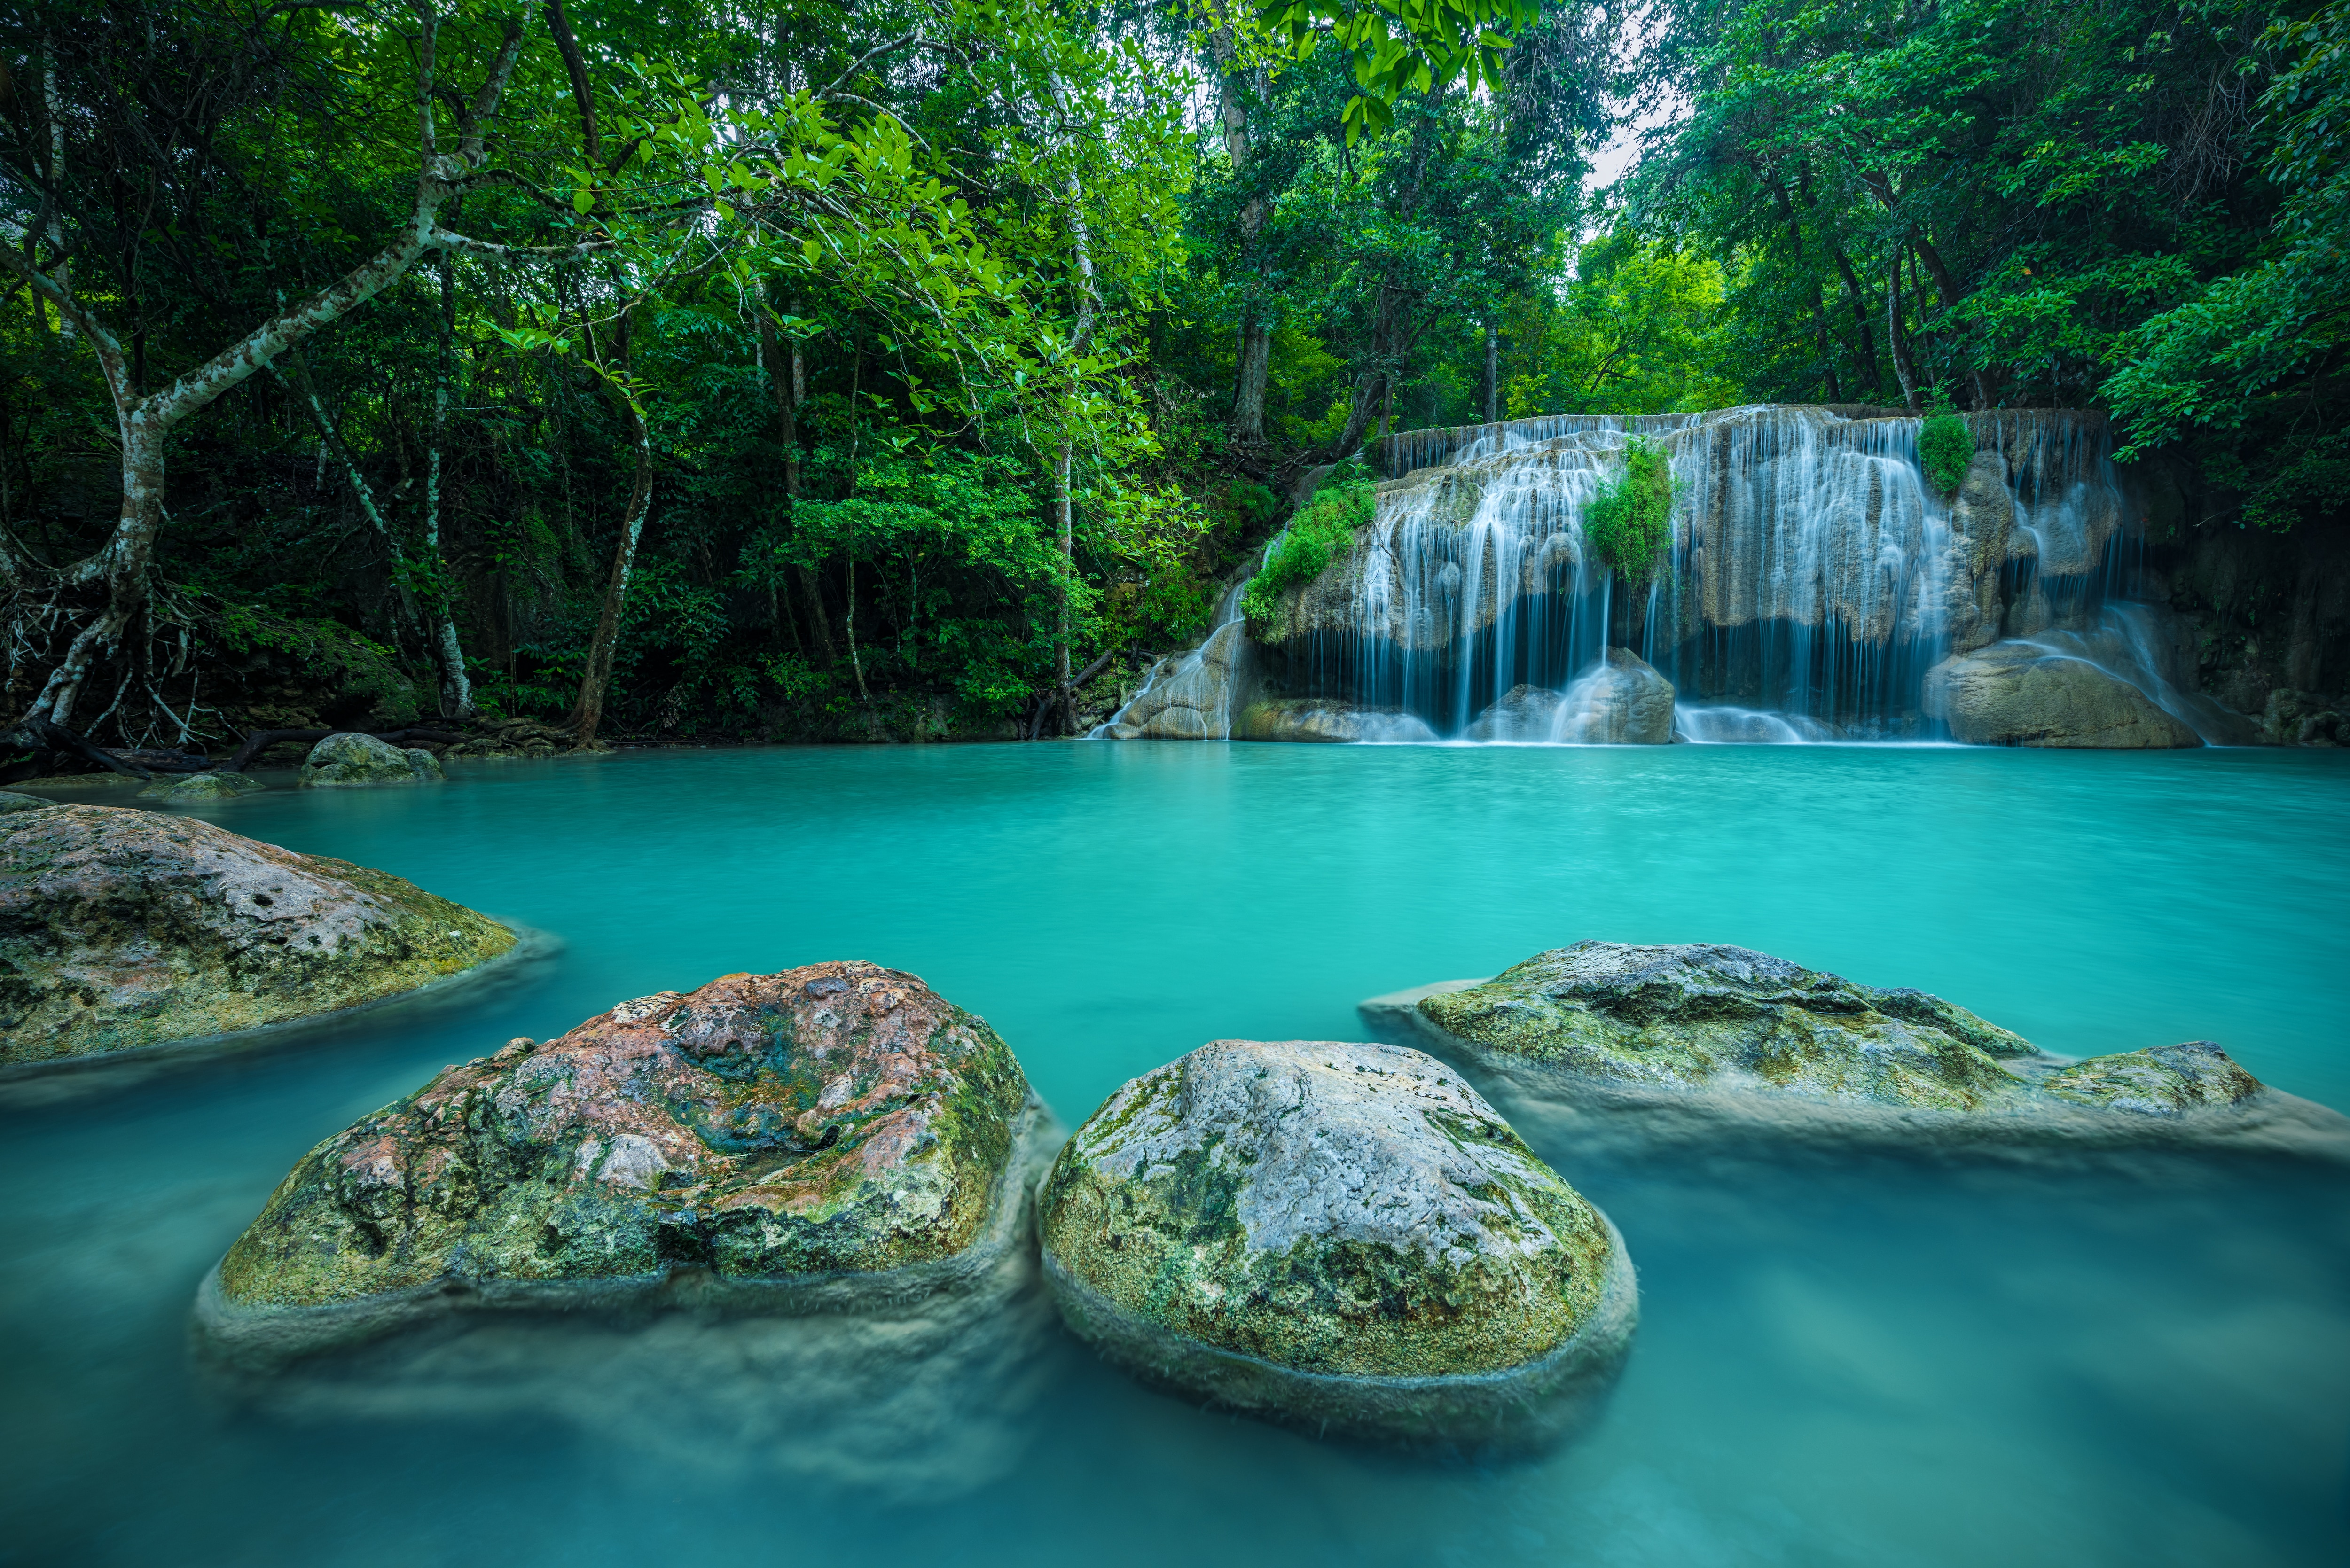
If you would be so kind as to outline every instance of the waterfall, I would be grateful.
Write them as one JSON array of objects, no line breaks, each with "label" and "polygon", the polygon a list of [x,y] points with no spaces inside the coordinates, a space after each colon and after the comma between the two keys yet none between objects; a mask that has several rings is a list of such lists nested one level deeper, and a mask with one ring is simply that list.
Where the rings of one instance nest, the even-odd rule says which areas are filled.
[{"label": "waterfall", "polygon": [[[1517,741],[1612,732],[1607,722],[1555,721],[1563,695],[1643,680],[1669,682],[1676,738],[1700,742],[1943,738],[1949,732],[1926,708],[1927,672],[2005,638],[2011,656],[2022,639],[2092,639],[2100,667],[2210,737],[2214,726],[2189,716],[2191,694],[2147,662],[2156,633],[2124,636],[2119,597],[2123,504],[2102,415],[2063,410],[2001,410],[1967,416],[1979,452],[1960,496],[1945,500],[1924,483],[1916,452],[1921,420],[1894,410],[1752,405],[1701,414],[1552,417],[1400,433],[1375,441],[1367,454],[1382,480],[1375,519],[1318,579],[1284,594],[1277,616],[1246,626],[1233,588],[1203,647],[1162,667],[1149,688],[1097,734],[1228,737],[1250,703],[1314,704],[1414,719],[1440,738]],[[1636,436],[1664,452],[1677,486],[1669,541],[1648,587],[1634,591],[1586,548],[1585,514]]]}]

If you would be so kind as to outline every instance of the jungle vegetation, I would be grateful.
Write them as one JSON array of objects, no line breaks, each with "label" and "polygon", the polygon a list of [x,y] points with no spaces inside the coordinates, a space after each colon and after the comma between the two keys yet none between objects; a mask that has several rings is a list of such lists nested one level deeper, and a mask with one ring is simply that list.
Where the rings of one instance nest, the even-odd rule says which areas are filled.
[{"label": "jungle vegetation", "polygon": [[[2265,528],[2333,526],[2350,488],[2343,358],[2350,9],[2334,5],[1731,0],[1194,0],[1078,6],[1045,0],[24,0],[0,18],[0,574],[9,658],[0,723],[66,725],[111,746],[220,748],[255,728],[535,720],[573,740],[1013,737],[1079,729],[1153,657],[1197,639],[1222,590],[1326,472],[1396,430],[1553,412],[1655,412],[1771,400],[1929,408],[2108,406],[2121,443],[2189,465],[2210,509]],[[1633,135],[1639,156],[1610,184],[1589,177],[1598,150]]]}]

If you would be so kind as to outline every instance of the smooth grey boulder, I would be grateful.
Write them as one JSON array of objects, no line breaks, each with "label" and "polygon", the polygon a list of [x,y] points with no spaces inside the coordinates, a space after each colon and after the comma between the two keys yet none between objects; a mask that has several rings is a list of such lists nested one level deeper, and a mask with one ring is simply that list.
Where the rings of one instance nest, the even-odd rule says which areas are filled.
[{"label": "smooth grey boulder", "polygon": [[161,776],[140,792],[140,797],[180,801],[235,798],[265,790],[267,786],[244,774],[214,771],[189,775]]},{"label": "smooth grey boulder", "polygon": [[1470,741],[1594,744],[1669,744],[1673,739],[1675,689],[1663,675],[1627,649],[1612,648],[1562,691],[1520,684],[1478,715],[1462,733]]},{"label": "smooth grey boulder", "polygon": [[1613,1113],[1637,1109],[1642,1136],[1710,1137],[1726,1122],[1845,1141],[2231,1145],[2350,1160],[2350,1118],[2262,1085],[2208,1041],[2068,1062],[1951,1002],[1916,990],[1872,988],[1742,948],[1705,944],[1651,946],[1586,941],[1536,955],[1489,980],[1444,981],[1363,1002],[1359,1012],[1374,1033],[1425,1045],[1463,1064],[1523,1122],[1526,1106]]},{"label": "smooth grey boulder", "polygon": [[1038,1197],[1045,1277],[1071,1329],[1144,1379],[1266,1418],[1378,1439],[1512,1445],[1552,1438],[1586,1413],[1619,1366],[1637,1322],[1637,1287],[1620,1238],[1604,1216],[1552,1171],[1455,1071],[1416,1049],[1345,1043],[1218,1041],[1122,1086],[1065,1146]]},{"label": "smooth grey boulder", "polygon": [[1363,709],[1340,701],[1312,699],[1275,699],[1251,703],[1233,722],[1231,738],[1244,741],[1334,743],[1433,742],[1439,737],[1422,719],[1397,710]]},{"label": "smooth grey boulder", "polygon": [[2188,723],[2166,711],[2141,689],[2080,657],[2013,639],[1942,661],[1927,672],[1922,691],[1925,712],[1946,722],[1955,739],[1970,743],[2094,749],[2169,749],[2199,746],[2204,742]]},{"label": "smooth grey boulder", "polygon": [[1238,696],[1248,682],[1250,649],[1243,623],[1235,619],[1217,628],[1198,649],[1164,663],[1151,685],[1134,698],[1107,730],[1114,739],[1223,739],[1230,735]]},{"label": "smooth grey boulder", "polygon": [[297,784],[304,787],[351,787],[440,782],[445,777],[438,760],[421,748],[402,750],[369,735],[343,732],[327,736],[314,746],[298,774]]}]

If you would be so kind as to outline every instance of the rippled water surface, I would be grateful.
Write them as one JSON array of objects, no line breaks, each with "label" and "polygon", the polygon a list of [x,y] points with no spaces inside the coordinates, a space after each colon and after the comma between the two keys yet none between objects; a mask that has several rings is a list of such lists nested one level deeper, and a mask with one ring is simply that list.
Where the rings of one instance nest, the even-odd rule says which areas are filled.
[{"label": "rippled water surface", "polygon": [[256,1052],[11,1096],[0,1109],[0,1562],[14,1563],[1294,1563],[1712,1564],[2334,1564],[2350,1559],[2350,1187],[2338,1176],[2230,1160],[2120,1167],[1705,1162],[1544,1152],[1620,1224],[1642,1276],[1644,1325],[1612,1407],[1581,1443],[1533,1463],[1416,1459],[1315,1442],[1139,1390],[1025,1304],[1001,1324],[498,1325],[272,1390],[219,1386],[190,1366],[186,1312],[199,1280],[306,1147],[454,1060],[563,1029],[627,996],[833,957],[908,968],[1000,1028],[1045,1096],[1074,1124],[1125,1079],[1214,1037],[1359,1037],[1355,1000],[1584,938],[1740,942],[1871,983],[1926,987],[2073,1055],[2212,1037],[2276,1086],[2350,1110],[2350,755],[2227,752],[2145,756],[1854,748],[1398,749],[1095,745],[659,754],[465,769],[441,789],[271,794],[203,811],[240,833],[373,865],[563,939],[562,952],[508,986]]}]

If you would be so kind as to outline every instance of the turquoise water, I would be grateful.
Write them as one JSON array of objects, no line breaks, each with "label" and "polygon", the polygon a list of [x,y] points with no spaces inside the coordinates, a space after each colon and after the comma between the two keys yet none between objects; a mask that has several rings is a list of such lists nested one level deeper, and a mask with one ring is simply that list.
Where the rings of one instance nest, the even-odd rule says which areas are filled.
[{"label": "turquoise water", "polygon": [[[2350,1110],[2350,755],[2224,752],[2138,756],[1889,748],[1461,749],[1097,745],[656,754],[469,769],[438,790],[271,794],[201,813],[250,836],[370,864],[561,938],[563,950],[511,984],[424,1011],[363,1015],[328,1036],[0,1106],[0,1563],[816,1563],[822,1561],[1740,1564],[2337,1563],[2350,1557],[2350,1186],[2304,1170],[2233,1161],[2106,1168],[1606,1160],[1544,1151],[1620,1224],[1642,1276],[1644,1325],[1612,1407],[1581,1443],[1533,1463],[1417,1460],[1306,1440],[1139,1390],[1045,1324],[1005,1339],[987,1364],[905,1356],[899,1401],[810,1358],[717,1363],[691,1324],[622,1346],[508,1332],[501,1355],[548,1355],[562,1392],[505,1401],[473,1373],[257,1405],[194,1374],[186,1311],[200,1278],[304,1148],[454,1060],[563,1029],[623,998],[743,971],[857,956],[910,970],[997,1025],[1065,1120],[1077,1121],[1124,1079],[1217,1036],[1357,1037],[1356,999],[1584,938],[1739,942],[1870,982],[1929,988],[2067,1054],[2212,1037],[2274,1085]],[[695,1369],[654,1398],[665,1346]]]}]

